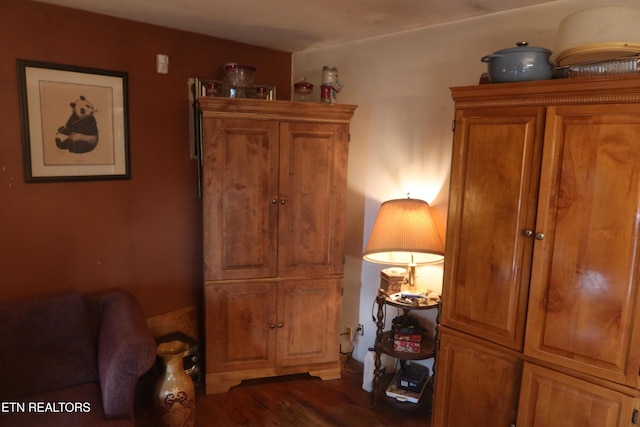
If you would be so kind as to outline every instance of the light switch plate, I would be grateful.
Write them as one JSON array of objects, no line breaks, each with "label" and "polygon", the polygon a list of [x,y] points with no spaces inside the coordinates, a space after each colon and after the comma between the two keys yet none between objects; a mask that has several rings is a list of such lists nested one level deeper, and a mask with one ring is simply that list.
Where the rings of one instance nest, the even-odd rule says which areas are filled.
[{"label": "light switch plate", "polygon": [[157,54],[156,57],[157,73],[162,74],[168,74],[168,72],[169,60],[168,55],[162,54]]}]

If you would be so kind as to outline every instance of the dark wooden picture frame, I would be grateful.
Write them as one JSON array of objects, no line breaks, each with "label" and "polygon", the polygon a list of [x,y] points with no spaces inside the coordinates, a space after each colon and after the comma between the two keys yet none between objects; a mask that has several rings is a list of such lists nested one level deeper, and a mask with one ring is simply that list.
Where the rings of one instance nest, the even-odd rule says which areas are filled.
[{"label": "dark wooden picture frame", "polygon": [[127,74],[128,73],[17,59],[25,182],[75,181],[115,179],[130,179],[127,95]]}]

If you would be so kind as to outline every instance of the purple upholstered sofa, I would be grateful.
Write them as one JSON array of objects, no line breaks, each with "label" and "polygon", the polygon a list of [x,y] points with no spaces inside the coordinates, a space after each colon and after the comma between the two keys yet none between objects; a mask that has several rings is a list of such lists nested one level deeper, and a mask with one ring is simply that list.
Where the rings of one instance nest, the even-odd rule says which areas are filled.
[{"label": "purple upholstered sofa", "polygon": [[134,426],[133,404],[137,379],[152,367],[155,359],[155,343],[136,300],[128,292],[117,290],[95,295],[74,293],[0,304],[0,426],[18,427],[63,426]]}]

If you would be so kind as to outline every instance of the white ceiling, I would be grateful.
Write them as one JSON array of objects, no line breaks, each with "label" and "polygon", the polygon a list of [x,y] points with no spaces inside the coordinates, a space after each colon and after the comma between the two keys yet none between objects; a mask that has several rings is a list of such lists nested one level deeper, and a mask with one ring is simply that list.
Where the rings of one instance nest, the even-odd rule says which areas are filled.
[{"label": "white ceiling", "polygon": [[42,2],[163,26],[289,52],[294,52],[389,34],[542,3],[556,0],[37,0]]}]

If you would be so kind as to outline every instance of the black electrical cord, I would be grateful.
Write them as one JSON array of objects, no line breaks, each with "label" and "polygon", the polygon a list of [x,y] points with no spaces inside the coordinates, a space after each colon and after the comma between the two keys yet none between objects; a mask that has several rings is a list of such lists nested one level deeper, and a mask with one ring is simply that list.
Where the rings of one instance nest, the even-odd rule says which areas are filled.
[{"label": "black electrical cord", "polygon": [[[371,312],[372,321],[373,321],[375,325],[377,321],[375,310],[375,306],[376,300],[374,299],[372,303]],[[383,315],[386,320],[386,307],[387,309],[386,303],[383,308],[384,312],[385,313]]]}]

